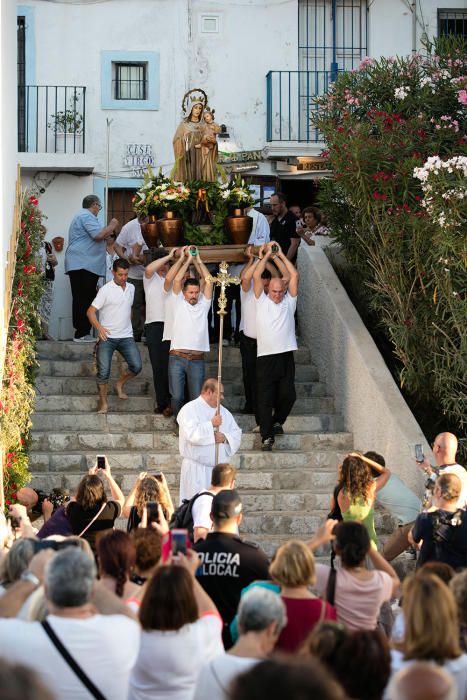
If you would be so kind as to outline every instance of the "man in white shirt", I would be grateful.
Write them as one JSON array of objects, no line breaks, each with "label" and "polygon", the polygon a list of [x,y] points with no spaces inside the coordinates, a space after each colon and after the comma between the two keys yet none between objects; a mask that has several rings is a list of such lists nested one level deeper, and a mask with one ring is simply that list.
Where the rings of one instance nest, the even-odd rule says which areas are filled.
[{"label": "man in white shirt", "polygon": [[121,248],[125,249],[125,257],[130,263],[129,273],[128,278],[135,289],[132,307],[132,324],[134,337],[136,342],[140,342],[144,326],[144,315],[145,297],[143,284],[144,270],[144,266],[142,262],[141,254],[148,249],[142,235],[142,224],[137,216],[123,226],[117,238],[116,242]]},{"label": "man in white shirt", "polygon": [[236,470],[234,465],[227,463],[220,463],[213,467],[211,478],[211,484],[208,490],[198,495],[192,506],[193,530],[193,539],[194,543],[201,539],[205,539],[207,535],[212,529],[211,509],[213,497],[222,490],[230,490],[235,488]]},{"label": "man in white shirt", "polygon": [[457,475],[461,482],[462,487],[458,503],[458,508],[467,508],[467,470],[461,465],[456,462],[456,458],[458,446],[458,438],[453,434],[448,432],[444,432],[437,435],[432,445],[433,455],[437,466],[432,467],[429,461],[426,459],[418,465],[430,479],[433,485],[438,475],[450,473]]},{"label": "man in white shirt", "polygon": [[[87,312],[88,318],[93,327],[97,330],[99,339],[97,347],[97,383],[99,395],[99,399],[97,412],[103,414],[108,412],[107,394],[113,353],[117,350],[124,358],[128,366],[128,371],[124,371],[116,383],[115,387],[118,398],[123,400],[129,398],[123,391],[123,387],[126,382],[141,372],[142,366],[140,354],[134,339],[131,321],[131,311],[134,294],[134,286],[127,282],[128,277],[129,263],[123,259],[117,259],[113,265],[113,280],[102,286]],[[96,311],[100,311],[100,322],[97,318]]]},{"label": "man in white shirt", "polygon": [[[201,260],[198,251],[191,248],[184,250],[184,261],[174,279],[172,288],[173,318],[172,333],[169,357],[169,387],[172,400],[172,407],[175,418],[183,405],[185,394],[185,382],[188,386],[188,392],[190,400],[194,400],[200,394],[204,379],[204,354],[209,351],[208,315],[211,306],[212,290],[212,283],[207,280],[209,272]],[[201,293],[200,281],[196,278],[189,278],[184,280],[185,274],[191,263],[194,263],[197,272],[205,281],[203,293]]]},{"label": "man in white shirt", "polygon": [[[92,597],[97,584],[95,561],[77,547],[71,546],[53,556],[46,566],[44,587],[48,611],[47,624],[91,682],[109,700],[127,700],[130,673],[138,655],[140,636],[140,625],[111,593],[111,614],[97,614]],[[12,619],[0,619],[0,657],[16,663],[21,663],[35,670],[56,698],[79,700],[92,696],[49,637],[41,623]],[[41,583],[40,577],[31,571],[25,571],[21,582],[15,585],[32,593]]]},{"label": "man in white shirt", "polygon": [[[257,409],[263,450],[271,451],[275,440],[275,435],[283,433],[283,426],[292,408],[296,398],[295,385],[295,367],[293,351],[297,349],[294,315],[296,309],[299,277],[295,267],[280,250],[273,254],[272,246],[279,247],[277,243],[270,243],[255,269],[253,277],[256,302],[257,358],[256,372],[257,376]],[[261,276],[268,262],[275,254],[288,271],[289,277],[287,293],[285,280],[274,277],[270,282],[268,295],[265,295]]]},{"label": "man in white shirt", "polygon": [[151,363],[156,400],[155,413],[170,417],[173,413],[170,403],[168,372],[170,341],[163,339],[165,318],[165,302],[167,294],[165,288],[165,281],[177,249],[173,247],[169,254],[164,248],[155,250],[153,261],[146,266],[143,281],[146,300],[146,315],[145,332],[149,358]]},{"label": "man in white shirt", "polygon": [[[179,447],[180,453],[183,458],[181,469],[180,488],[180,503],[185,499],[190,499],[196,494],[209,488],[211,484],[212,470],[216,464],[229,462],[240,446],[242,432],[229,411],[222,406],[217,415],[217,400],[219,390],[221,400],[223,396],[223,386],[219,387],[217,379],[208,379],[203,383],[200,396],[196,399],[186,404],[180,411],[177,418],[179,426]],[[216,448],[218,444],[218,455]]]}]

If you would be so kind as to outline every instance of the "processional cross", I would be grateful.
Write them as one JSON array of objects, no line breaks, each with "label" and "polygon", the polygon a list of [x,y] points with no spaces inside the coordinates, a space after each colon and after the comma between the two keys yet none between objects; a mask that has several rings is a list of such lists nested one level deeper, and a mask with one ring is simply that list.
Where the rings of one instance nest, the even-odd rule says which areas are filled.
[{"label": "processional cross", "polygon": [[[219,332],[218,361],[218,375],[217,373],[218,388],[216,414],[220,414],[220,391],[222,376],[222,360],[223,344],[222,346],[224,318],[226,314],[226,307],[227,303],[226,288],[232,284],[240,285],[240,278],[237,276],[230,276],[228,272],[228,265],[226,261],[221,261],[219,273],[215,276],[210,275],[206,277],[206,281],[216,286],[220,287],[220,294],[218,300],[218,309],[217,313],[220,317]],[[218,464],[219,442],[215,446],[216,452],[215,459]]]}]

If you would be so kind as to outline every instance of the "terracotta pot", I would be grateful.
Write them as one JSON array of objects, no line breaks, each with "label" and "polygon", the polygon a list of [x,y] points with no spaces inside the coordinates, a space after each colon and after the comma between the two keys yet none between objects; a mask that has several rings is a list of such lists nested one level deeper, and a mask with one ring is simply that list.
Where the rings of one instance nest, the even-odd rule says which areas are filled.
[{"label": "terracotta pot", "polygon": [[231,215],[225,218],[225,225],[233,243],[238,245],[241,244],[247,244],[250,236],[253,224],[253,219],[250,217],[244,214],[242,209],[238,208],[233,210]]},{"label": "terracotta pot", "polygon": [[155,215],[149,215],[149,221],[141,226],[142,234],[144,240],[148,248],[152,248],[157,247],[159,238],[159,234],[158,223],[157,219]]},{"label": "terracotta pot", "polygon": [[179,245],[183,231],[183,220],[176,217],[174,212],[170,211],[166,211],[164,214],[164,218],[158,220],[158,227],[159,237],[164,247],[175,247]]}]

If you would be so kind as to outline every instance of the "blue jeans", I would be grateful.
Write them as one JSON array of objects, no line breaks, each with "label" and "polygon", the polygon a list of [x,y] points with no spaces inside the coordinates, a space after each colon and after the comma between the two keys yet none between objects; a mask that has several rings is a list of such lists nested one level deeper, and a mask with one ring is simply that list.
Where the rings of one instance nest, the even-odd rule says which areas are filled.
[{"label": "blue jeans", "polygon": [[97,347],[97,384],[107,384],[110,376],[112,358],[114,351],[118,351],[127,363],[129,371],[135,375],[139,374],[142,369],[142,363],[139,351],[137,345],[132,337],[126,338],[109,338],[104,342],[100,340]]},{"label": "blue jeans", "polygon": [[170,354],[169,359],[169,388],[172,399],[172,407],[175,418],[185,402],[185,380],[188,385],[189,400],[193,400],[200,395],[205,375],[205,365],[204,360],[191,360]]}]

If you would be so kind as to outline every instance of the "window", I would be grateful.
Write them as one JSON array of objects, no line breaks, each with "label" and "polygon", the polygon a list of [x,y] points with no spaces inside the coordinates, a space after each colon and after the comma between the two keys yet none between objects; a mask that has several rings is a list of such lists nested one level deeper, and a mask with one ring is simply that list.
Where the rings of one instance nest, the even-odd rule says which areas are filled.
[{"label": "window", "polygon": [[114,97],[118,100],[126,99],[133,100],[145,100],[147,91],[147,63],[114,63]]},{"label": "window", "polygon": [[219,33],[220,18],[219,15],[211,15],[203,14],[200,18],[200,25],[201,33]]},{"label": "window", "polygon": [[438,35],[440,36],[452,34],[467,39],[467,10],[438,10]]},{"label": "window", "polygon": [[159,110],[160,75],[159,62],[159,53],[148,51],[101,51],[101,109],[131,110]]}]

